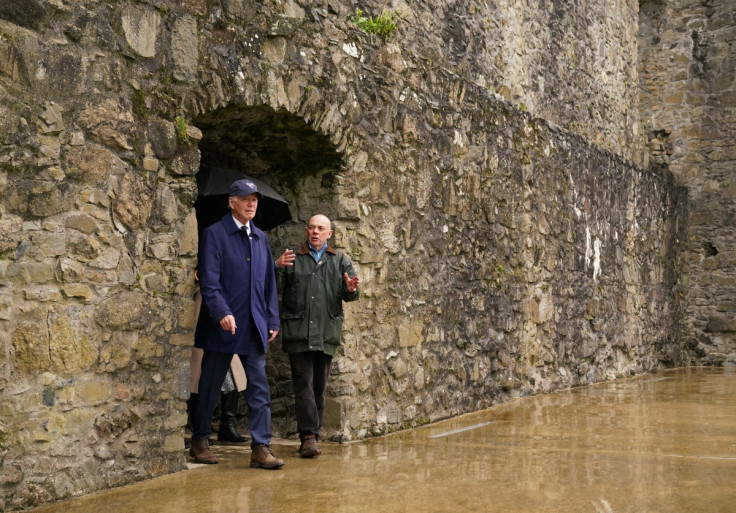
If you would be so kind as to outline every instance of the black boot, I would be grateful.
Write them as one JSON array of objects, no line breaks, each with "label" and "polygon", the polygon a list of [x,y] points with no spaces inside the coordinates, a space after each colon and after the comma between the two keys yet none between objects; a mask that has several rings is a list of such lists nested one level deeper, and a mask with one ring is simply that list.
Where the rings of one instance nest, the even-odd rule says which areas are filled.
[{"label": "black boot", "polygon": [[190,393],[190,395],[186,402],[187,408],[187,422],[185,428],[186,430],[190,431],[194,428],[192,422],[195,409],[197,405],[198,395],[197,393]]},{"label": "black boot", "polygon": [[221,394],[221,415],[218,432],[218,442],[234,443],[238,444],[247,442],[249,438],[241,436],[237,431],[235,425],[235,421],[238,405],[238,400],[239,392],[235,391],[227,393]]},{"label": "black boot", "polygon": [[195,409],[197,404],[198,394],[194,393],[190,393],[190,395],[186,402],[187,408],[187,422],[185,426],[185,448],[190,448],[191,442],[191,435],[193,428],[192,420]]}]

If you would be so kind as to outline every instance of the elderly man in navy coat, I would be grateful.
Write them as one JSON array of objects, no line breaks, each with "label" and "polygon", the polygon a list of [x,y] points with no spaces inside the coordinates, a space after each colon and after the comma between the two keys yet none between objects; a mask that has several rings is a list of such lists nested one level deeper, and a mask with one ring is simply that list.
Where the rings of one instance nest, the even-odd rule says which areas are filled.
[{"label": "elderly man in navy coat", "polygon": [[199,251],[199,271],[202,309],[195,332],[195,346],[203,349],[202,371],[199,383],[199,400],[193,416],[193,433],[190,454],[197,463],[217,463],[216,457],[209,447],[208,439],[211,434],[210,423],[220,389],[234,354],[239,354],[249,381],[245,392],[252,443],[251,467],[277,469],[284,465],[283,461],[275,457],[270,448],[271,428],[270,393],[265,370],[268,343],[276,337],[280,328],[278,312],[278,303],[272,255],[266,235],[252,223],[260,196],[255,183],[244,179],[231,184],[229,201],[230,213],[203,231]]}]

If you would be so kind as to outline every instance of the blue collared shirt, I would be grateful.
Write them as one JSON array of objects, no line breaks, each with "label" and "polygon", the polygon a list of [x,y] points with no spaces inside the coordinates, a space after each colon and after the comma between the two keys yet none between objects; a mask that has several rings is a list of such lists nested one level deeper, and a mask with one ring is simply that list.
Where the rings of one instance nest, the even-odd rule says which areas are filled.
[{"label": "blue collared shirt", "polygon": [[307,243],[310,250],[311,254],[318,264],[322,256],[327,248],[326,242],[320,250],[315,249],[311,244],[312,243]]}]

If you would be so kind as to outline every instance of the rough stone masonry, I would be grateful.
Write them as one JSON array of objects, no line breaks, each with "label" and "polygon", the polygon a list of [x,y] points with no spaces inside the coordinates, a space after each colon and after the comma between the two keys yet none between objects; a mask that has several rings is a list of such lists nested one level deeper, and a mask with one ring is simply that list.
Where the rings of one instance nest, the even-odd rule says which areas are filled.
[{"label": "rough stone masonry", "polygon": [[[699,161],[669,148],[664,136],[675,132],[688,145],[695,129],[677,130],[665,115],[652,123],[652,112],[697,113],[711,96],[688,97],[669,110],[652,94],[639,99],[640,74],[675,56],[683,69],[692,55],[656,46],[662,57],[644,58],[647,42],[636,37],[648,31],[635,0],[378,2],[206,0],[3,0],[0,9],[0,511],[25,508],[182,469],[188,362],[194,329],[193,272],[197,257],[196,174],[201,164],[239,169],[272,185],[290,201],[294,221],[270,232],[274,252],[300,241],[306,219],[319,211],[336,221],[335,246],[351,255],[361,276],[364,298],[348,306],[344,340],[330,388],[327,435],[334,440],[356,439],[419,425],[518,397],[694,362],[734,362],[732,291],[732,233],[724,229],[706,259],[687,242],[713,226],[728,227],[730,209],[691,228],[702,206],[688,201],[688,191],[663,161]],[[683,14],[667,37],[685,46],[699,42],[690,64],[710,62],[708,49],[733,39],[733,20],[695,38],[685,30],[697,1],[641,2],[644,15],[660,3]],[[288,369],[277,342],[270,358],[275,435],[289,437],[295,433]],[[386,41],[351,22],[356,7],[373,16],[396,11],[397,31]],[[719,142],[719,174],[708,180],[710,189],[727,195],[733,175],[732,139]],[[694,263],[703,270],[714,262],[723,281],[688,277]],[[710,309],[699,297],[720,298],[709,331],[701,321]],[[733,99],[724,93],[718,106],[733,128]],[[693,343],[688,325],[719,337]],[[732,82],[707,74],[721,91],[732,91]],[[662,71],[654,81],[665,90],[671,75]],[[719,127],[710,116],[693,126]],[[728,1],[708,3],[722,13]]]}]

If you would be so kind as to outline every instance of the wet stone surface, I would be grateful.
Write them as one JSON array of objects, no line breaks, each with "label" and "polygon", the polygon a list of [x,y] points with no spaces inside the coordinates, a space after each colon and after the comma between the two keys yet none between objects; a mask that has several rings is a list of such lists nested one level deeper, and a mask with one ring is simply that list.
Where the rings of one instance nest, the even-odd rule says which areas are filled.
[{"label": "wet stone surface", "polygon": [[119,510],[160,513],[186,511],[209,512],[287,511],[396,512],[426,511],[545,512],[733,512],[736,496],[736,367],[680,369],[540,396],[524,398],[480,412],[397,434],[352,444],[323,444],[323,454],[318,460],[299,460],[294,442],[275,442],[274,451],[287,462],[282,471],[268,472],[249,468],[249,449],[214,447],[221,461],[215,466],[192,465],[189,470],[105,493],[34,510],[38,513],[82,513]]}]

